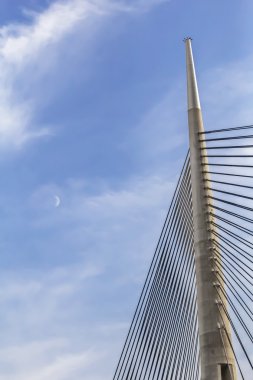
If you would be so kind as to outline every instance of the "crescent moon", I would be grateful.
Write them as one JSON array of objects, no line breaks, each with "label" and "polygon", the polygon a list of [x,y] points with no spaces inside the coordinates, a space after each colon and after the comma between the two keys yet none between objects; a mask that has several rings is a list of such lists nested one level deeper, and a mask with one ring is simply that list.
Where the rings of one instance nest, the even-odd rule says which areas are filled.
[{"label": "crescent moon", "polygon": [[60,197],[56,195],[54,196],[55,202],[55,206],[56,208],[59,207],[59,206],[61,202],[60,198],[58,198]]}]

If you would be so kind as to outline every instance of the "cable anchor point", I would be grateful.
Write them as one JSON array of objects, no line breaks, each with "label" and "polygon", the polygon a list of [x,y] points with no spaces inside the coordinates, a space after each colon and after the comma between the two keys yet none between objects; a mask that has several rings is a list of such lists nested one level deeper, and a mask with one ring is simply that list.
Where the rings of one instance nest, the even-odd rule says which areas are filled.
[{"label": "cable anchor point", "polygon": [[188,36],[184,38],[183,41],[183,42],[187,42],[188,40],[192,41],[193,40],[192,37]]}]

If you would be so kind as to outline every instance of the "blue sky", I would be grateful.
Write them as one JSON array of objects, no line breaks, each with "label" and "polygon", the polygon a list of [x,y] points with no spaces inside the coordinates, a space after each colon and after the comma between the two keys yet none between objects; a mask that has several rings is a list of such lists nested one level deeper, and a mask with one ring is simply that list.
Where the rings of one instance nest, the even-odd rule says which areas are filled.
[{"label": "blue sky", "polygon": [[[183,37],[192,35],[206,129],[253,123],[253,77],[252,24],[253,5],[251,0],[204,1],[200,0],[68,0],[64,1],[24,0],[2,0],[0,4],[0,156],[1,186],[0,196],[1,224],[0,328],[1,332],[0,361],[0,380],[82,380],[108,380],[112,377],[159,234],[188,145],[185,66]],[[55,207],[55,195],[61,199],[60,207]]]}]

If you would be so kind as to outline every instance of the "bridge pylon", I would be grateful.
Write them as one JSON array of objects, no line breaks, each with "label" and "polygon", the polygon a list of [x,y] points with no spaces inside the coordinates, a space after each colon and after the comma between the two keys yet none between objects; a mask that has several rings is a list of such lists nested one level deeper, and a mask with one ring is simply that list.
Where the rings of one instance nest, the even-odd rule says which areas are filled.
[{"label": "bridge pylon", "polygon": [[186,54],[187,78],[188,114],[189,137],[190,147],[190,161],[192,184],[193,219],[194,233],[195,261],[196,270],[198,316],[201,372],[201,380],[237,380],[236,367],[232,348],[230,342],[232,342],[230,324],[225,314],[224,307],[220,307],[220,304],[227,305],[226,294],[219,292],[219,287],[224,288],[223,278],[219,276],[219,283],[215,274],[215,256],[220,255],[217,251],[213,254],[213,242],[216,238],[216,236],[209,227],[212,210],[212,203],[204,184],[208,178],[203,176],[209,175],[203,173],[203,163],[207,169],[207,158],[202,156],[207,156],[205,149],[205,143],[200,141],[200,136],[204,131],[200,101],[192,51],[191,42],[191,38],[185,38]]}]

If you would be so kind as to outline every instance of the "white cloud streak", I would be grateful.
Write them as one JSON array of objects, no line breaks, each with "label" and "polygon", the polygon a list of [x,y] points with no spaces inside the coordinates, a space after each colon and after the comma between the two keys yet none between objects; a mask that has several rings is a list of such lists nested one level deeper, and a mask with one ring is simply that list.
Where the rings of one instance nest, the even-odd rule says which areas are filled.
[{"label": "white cloud streak", "polygon": [[[13,359],[15,362],[15,374],[10,370],[2,376],[0,374],[0,379],[11,380],[48,380],[53,378],[56,380],[68,380],[74,375],[76,379],[81,380],[84,374],[89,375],[90,368],[97,360],[101,360],[103,354],[91,350],[71,352],[67,341],[59,339],[54,339],[56,340],[38,341],[32,342],[28,344],[24,344],[19,346],[12,346],[1,352],[1,362],[10,367],[8,368],[13,368]],[[93,379],[93,376],[88,376],[89,380]],[[55,354],[60,351],[61,355]]]},{"label": "white cloud streak", "polygon": [[[7,379],[18,380],[29,379],[44,380],[53,378],[59,380],[69,379],[73,373],[78,378],[88,370],[90,366],[100,354],[89,347],[85,348],[79,343],[74,344],[74,340],[67,331],[72,328],[70,324],[61,337],[57,332],[64,323],[64,319],[70,320],[71,309],[67,309],[67,305],[71,305],[77,294],[81,291],[83,297],[87,297],[86,282],[102,274],[102,269],[91,264],[79,263],[79,265],[58,268],[46,273],[39,272],[27,275],[8,273],[8,276],[2,272],[1,281],[0,306],[6,310],[2,323],[8,332],[6,345],[2,340],[0,352],[0,379]],[[90,344],[86,341],[83,346]]]},{"label": "white cloud streak", "polygon": [[[22,94],[19,87],[29,81],[31,77],[36,77],[42,68],[46,68],[53,47],[54,54],[64,41],[65,37],[81,27],[87,29],[83,35],[83,39],[90,29],[98,28],[103,19],[116,12],[136,12],[145,10],[164,1],[134,1],[130,4],[126,1],[100,0],[69,0],[65,1],[55,1],[42,13],[25,11],[29,18],[27,23],[9,24],[0,28],[0,112],[1,116],[0,125],[0,146],[8,149],[13,148],[19,148],[29,141],[51,135],[52,131],[47,127],[33,127],[36,120],[36,94],[29,93],[29,99],[23,99]],[[29,70],[32,61],[37,69]]]},{"label": "white cloud streak", "polygon": [[[174,185],[168,181],[155,177],[134,179],[117,189],[102,186],[97,195],[91,194],[86,190],[87,185],[85,181],[71,179],[61,187],[54,185],[46,186],[37,190],[28,206],[31,214],[27,219],[27,229],[34,228],[42,232],[48,229],[52,231],[52,240],[48,236],[49,255],[56,250],[60,250],[65,255],[63,248],[65,244],[74,248],[70,255],[75,255],[74,246],[83,251],[76,264],[59,267],[46,271],[38,269],[30,272],[20,270],[16,273],[2,273],[0,283],[0,307],[7,312],[2,323],[5,333],[2,337],[0,365],[0,379],[24,380],[67,380],[73,376],[77,379],[100,380],[110,379],[120,350],[121,339],[127,331],[126,315],[115,311],[123,300],[119,293],[133,287],[139,287],[147,268],[147,257],[151,256],[155,240],[168,203],[168,192]],[[57,210],[47,200],[57,191],[62,197],[62,204]],[[131,273],[126,270],[126,263],[135,263],[135,269]],[[60,231],[61,239],[54,248],[56,231]],[[111,296],[116,300],[117,304],[110,304]],[[111,319],[107,316],[110,307]],[[98,359],[102,365],[97,366]],[[119,264],[118,271],[114,270]]]}]

